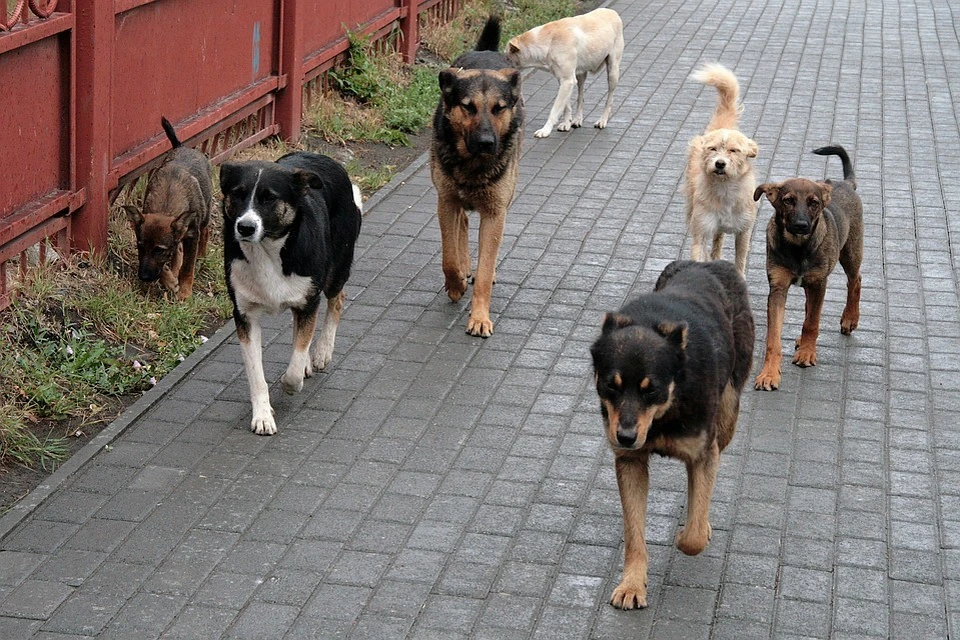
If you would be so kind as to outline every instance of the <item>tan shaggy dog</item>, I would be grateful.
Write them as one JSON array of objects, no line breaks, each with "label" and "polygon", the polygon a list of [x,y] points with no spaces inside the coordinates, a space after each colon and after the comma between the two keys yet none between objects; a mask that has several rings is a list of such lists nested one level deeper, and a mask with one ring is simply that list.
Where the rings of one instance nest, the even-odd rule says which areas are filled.
[{"label": "tan shaggy dog", "polygon": [[742,108],[739,104],[739,82],[731,71],[719,64],[708,64],[693,74],[693,79],[715,87],[719,93],[717,107],[704,133],[692,139],[689,144],[686,171],[686,221],[692,237],[692,259],[698,261],[721,259],[724,233],[735,234],[736,266],[741,275],[745,274],[749,244],[757,214],[757,205],[754,199],[755,177],[751,159],[757,157],[758,149],[757,144],[738,130],[738,119]]},{"label": "tan shaggy dog", "polygon": [[[534,28],[513,38],[508,42],[506,54],[518,68],[536,68],[550,71],[559,81],[559,90],[546,122],[534,135],[539,138],[549,136],[555,126],[560,132],[583,126],[583,90],[588,73],[597,73],[605,64],[607,73],[607,99],[602,115],[594,127],[605,128],[612,111],[613,93],[617,85],[624,46],[622,21],[616,11],[604,7],[585,14],[561,19]],[[577,114],[572,114],[570,102],[575,85],[577,89]]]}]

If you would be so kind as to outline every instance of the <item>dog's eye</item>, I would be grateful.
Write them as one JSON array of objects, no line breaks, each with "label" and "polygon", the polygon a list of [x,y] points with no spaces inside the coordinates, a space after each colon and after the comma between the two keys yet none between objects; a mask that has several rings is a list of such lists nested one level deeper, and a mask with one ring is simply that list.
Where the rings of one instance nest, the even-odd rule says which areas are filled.
[{"label": "dog's eye", "polygon": [[729,152],[733,154],[737,154],[741,152],[740,151],[739,149],[730,149]]},{"label": "dog's eye", "polygon": [[792,205],[796,204],[797,199],[793,196],[786,196],[781,200],[785,203],[783,204]]},{"label": "dog's eye", "polygon": [[808,201],[808,207],[814,208],[820,206],[820,201],[816,199],[811,199],[809,200]]},{"label": "dog's eye", "polygon": [[505,108],[505,106],[498,104],[494,104],[491,110],[491,111],[493,115],[497,115],[502,112]]},{"label": "dog's eye", "polygon": [[470,115],[476,115],[478,111],[476,106],[472,103],[464,103],[460,106]]}]

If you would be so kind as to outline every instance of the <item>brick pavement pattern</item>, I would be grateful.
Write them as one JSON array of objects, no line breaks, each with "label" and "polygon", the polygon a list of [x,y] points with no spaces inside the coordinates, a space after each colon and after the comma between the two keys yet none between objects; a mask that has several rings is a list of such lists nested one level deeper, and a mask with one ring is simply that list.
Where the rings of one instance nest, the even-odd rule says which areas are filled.
[{"label": "brick pavement pattern", "polygon": [[[235,337],[185,364],[190,370],[113,442],[70,476],[0,542],[0,638],[19,638],[551,638],[941,638],[960,635],[960,334],[956,254],[960,251],[959,8],[946,0],[897,3],[763,0],[729,3],[621,0],[611,4],[624,18],[626,50],[611,126],[532,139],[557,91],[554,79],[541,71],[525,79],[529,115],[519,191],[508,218],[492,305],[495,333],[488,341],[464,335],[468,298],[456,306],[444,295],[434,191],[425,164],[391,184],[366,215],[334,363],[293,398],[272,387],[280,434],[270,438],[250,434],[248,396]],[[745,391],[739,431],[723,457],[712,509],[713,540],[701,557],[686,558],[670,545],[682,517],[686,474],[676,460],[653,462],[647,532],[651,553],[649,610],[622,613],[606,604],[622,564],[621,508],[591,378],[588,351],[604,312],[651,288],[663,265],[689,253],[680,188],[687,143],[710,119],[716,92],[687,78],[698,63],[717,60],[736,70],[744,93],[743,130],[759,142],[758,180],[841,175],[838,161],[813,156],[811,148],[842,142],[854,158],[867,219],[861,328],[849,339],[837,331],[844,297],[843,275],[835,275],[828,288],[817,368],[800,370],[786,363],[780,392]],[[758,329],[756,374],[765,330],[764,201],[747,272]],[[269,325],[265,361],[269,379],[277,381],[290,352],[287,316]],[[784,349],[801,328],[803,295],[795,288],[788,303]],[[586,105],[599,113],[606,85],[603,77],[590,80]]]}]

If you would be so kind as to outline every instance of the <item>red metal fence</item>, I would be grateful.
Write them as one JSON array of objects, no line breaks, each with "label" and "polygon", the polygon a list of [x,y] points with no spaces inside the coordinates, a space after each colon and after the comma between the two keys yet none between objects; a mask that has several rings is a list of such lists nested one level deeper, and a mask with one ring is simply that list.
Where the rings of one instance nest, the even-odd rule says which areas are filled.
[{"label": "red metal fence", "polygon": [[159,127],[161,114],[170,119],[185,143],[203,149],[215,163],[274,134],[292,141],[299,138],[304,87],[341,60],[348,47],[347,30],[377,39],[399,30],[399,46],[408,62],[416,52],[419,16],[426,12],[449,18],[464,0],[61,0],[0,0],[0,105],[0,309],[9,304],[7,262],[19,257],[20,270],[27,268],[26,249],[51,243],[62,251],[68,248],[102,250],[106,247],[109,204],[120,188],[148,170],[169,147]]}]

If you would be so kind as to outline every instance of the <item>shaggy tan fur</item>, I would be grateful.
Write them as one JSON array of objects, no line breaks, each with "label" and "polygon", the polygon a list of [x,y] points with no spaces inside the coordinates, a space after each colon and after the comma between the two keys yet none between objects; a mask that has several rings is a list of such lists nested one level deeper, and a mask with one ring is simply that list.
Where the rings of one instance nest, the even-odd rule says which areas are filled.
[{"label": "shaggy tan fur", "polygon": [[685,173],[686,211],[687,225],[692,237],[692,259],[698,261],[721,258],[724,233],[735,234],[736,266],[741,275],[745,274],[749,244],[757,213],[757,205],[753,198],[755,177],[751,159],[757,157],[758,145],[738,130],[738,119],[742,108],[739,104],[739,84],[733,72],[718,64],[708,64],[693,74],[693,79],[715,87],[718,92],[718,104],[704,134],[691,139],[688,150],[688,160]]}]

